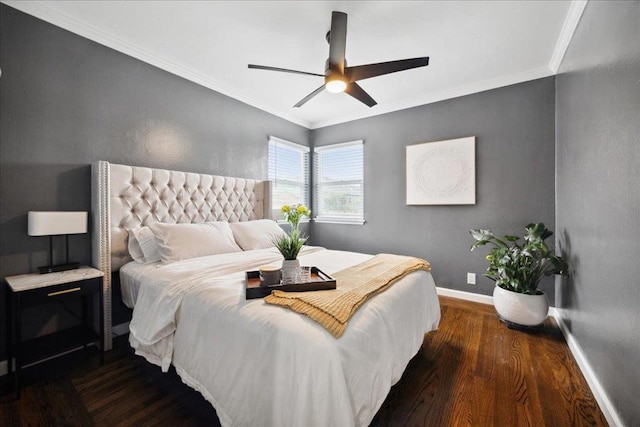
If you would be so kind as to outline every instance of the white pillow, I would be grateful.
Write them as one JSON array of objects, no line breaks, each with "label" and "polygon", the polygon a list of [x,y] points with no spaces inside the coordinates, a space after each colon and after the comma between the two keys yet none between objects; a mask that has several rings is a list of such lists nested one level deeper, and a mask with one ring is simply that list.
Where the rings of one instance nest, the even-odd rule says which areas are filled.
[{"label": "white pillow", "polygon": [[145,264],[156,262],[161,259],[157,244],[153,233],[149,227],[145,226],[129,230],[129,237],[128,246],[129,252],[133,259],[137,262]]},{"label": "white pillow", "polygon": [[285,235],[285,233],[278,225],[275,221],[266,219],[258,220],[244,222],[236,222],[230,224],[235,240],[244,251],[274,247],[273,241]]},{"label": "white pillow", "polygon": [[149,225],[155,236],[162,262],[168,263],[191,258],[241,251],[240,247],[235,243],[229,224],[225,222],[210,222],[194,224],[176,224],[154,223]]}]

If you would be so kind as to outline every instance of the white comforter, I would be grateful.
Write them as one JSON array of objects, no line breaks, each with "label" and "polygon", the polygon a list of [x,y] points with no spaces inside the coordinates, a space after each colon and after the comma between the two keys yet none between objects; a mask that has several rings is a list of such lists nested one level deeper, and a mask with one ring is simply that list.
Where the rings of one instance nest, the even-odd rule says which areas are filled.
[{"label": "white comforter", "polygon": [[[407,364],[420,348],[424,333],[436,329],[441,317],[434,283],[430,274],[423,271],[411,273],[388,290],[366,302],[352,318],[343,336],[337,339],[309,318],[284,308],[266,304],[262,299],[246,300],[244,293],[244,272],[266,264],[278,265],[282,258],[274,248],[198,258],[165,265],[146,266],[142,275],[130,328],[130,341],[137,353],[166,371],[172,362],[184,382],[202,393],[214,406],[223,426],[365,426],[369,424],[391,388],[400,378]],[[300,257],[302,265],[315,265],[329,274],[369,259],[370,255],[305,247]]]}]

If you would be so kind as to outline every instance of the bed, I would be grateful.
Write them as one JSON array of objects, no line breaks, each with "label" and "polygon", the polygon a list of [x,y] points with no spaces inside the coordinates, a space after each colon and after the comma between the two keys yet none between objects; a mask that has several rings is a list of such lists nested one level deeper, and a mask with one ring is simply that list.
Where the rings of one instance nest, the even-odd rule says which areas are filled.
[{"label": "bed", "polygon": [[[280,265],[282,258],[275,248],[240,251],[183,259],[172,263],[154,262],[146,264],[132,262],[127,249],[127,230],[156,222],[179,223],[200,223],[212,221],[242,222],[271,218],[270,182],[135,167],[99,162],[93,165],[94,241],[94,264],[105,272],[105,307],[111,307],[111,272],[120,272],[123,302],[134,309],[129,340],[137,353],[166,371],[172,364],[184,383],[197,390],[215,407],[223,426],[275,425],[280,426],[365,426],[369,424],[389,392],[423,342],[424,334],[437,328],[441,316],[433,279],[426,270],[410,273],[386,291],[368,300],[352,317],[343,335],[337,339],[310,318],[284,308],[267,304],[262,299],[246,300],[244,294],[244,272],[265,265]],[[305,247],[299,257],[302,265],[315,265],[330,274],[370,259],[372,255]],[[105,313],[105,336],[110,337],[111,314]],[[105,338],[105,348],[110,348],[110,339]]]}]

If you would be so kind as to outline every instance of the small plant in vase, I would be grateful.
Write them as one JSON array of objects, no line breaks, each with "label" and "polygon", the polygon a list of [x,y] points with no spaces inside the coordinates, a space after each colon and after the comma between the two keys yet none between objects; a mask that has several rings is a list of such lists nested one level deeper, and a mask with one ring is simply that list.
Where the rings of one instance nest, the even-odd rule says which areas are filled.
[{"label": "small plant in vase", "polygon": [[282,276],[283,282],[293,282],[296,275],[300,264],[297,256],[308,238],[302,235],[298,227],[300,220],[304,217],[308,217],[312,214],[308,207],[302,204],[296,205],[282,205],[281,210],[284,214],[286,221],[291,224],[291,231],[273,242],[284,258],[282,269]]},{"label": "small plant in vase", "polygon": [[285,261],[297,260],[297,256],[299,252],[306,242],[306,238],[301,235],[298,229],[292,229],[290,233],[286,234],[279,238],[274,241],[275,245],[280,252],[284,256]]},{"label": "small plant in vase", "polygon": [[496,282],[493,295],[495,308],[500,318],[509,326],[515,325],[530,327],[542,324],[548,313],[548,301],[545,294],[538,289],[538,284],[543,277],[555,274],[567,275],[568,266],[566,262],[561,256],[555,255],[553,250],[548,247],[544,240],[554,234],[543,223],[531,224],[525,226],[524,242],[519,244],[520,237],[508,235],[499,240],[490,230],[479,229],[469,230],[475,241],[470,250],[489,244],[493,246],[486,258],[489,263],[485,276]]}]

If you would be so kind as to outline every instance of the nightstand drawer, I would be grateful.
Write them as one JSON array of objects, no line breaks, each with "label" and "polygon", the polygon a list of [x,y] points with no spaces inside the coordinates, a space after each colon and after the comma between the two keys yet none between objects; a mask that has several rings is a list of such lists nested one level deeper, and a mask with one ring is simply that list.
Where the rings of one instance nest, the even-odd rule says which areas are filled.
[{"label": "nightstand drawer", "polygon": [[101,285],[101,278],[93,278],[80,281],[73,282],[41,288],[20,292],[20,296],[23,307],[31,305],[40,304],[71,296],[87,295],[96,293],[97,287]]}]

